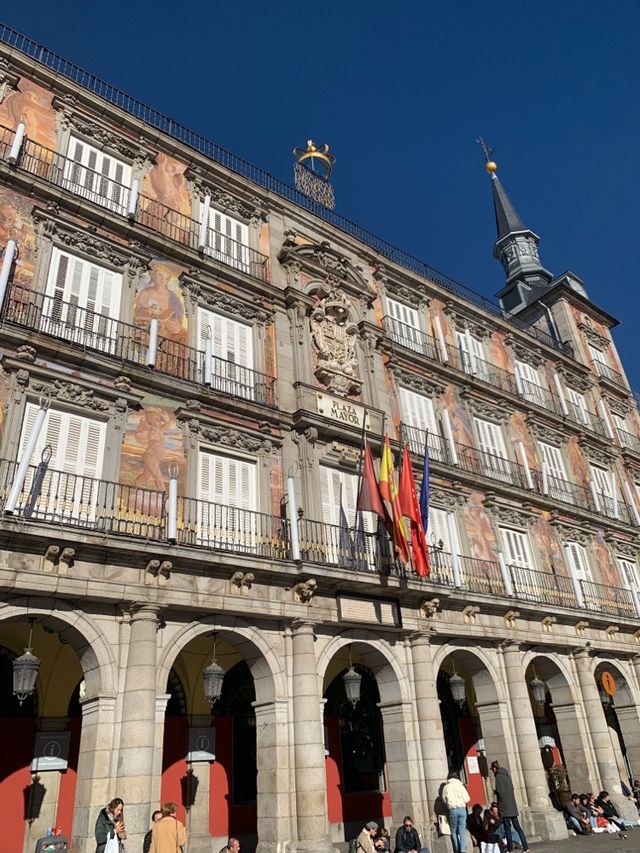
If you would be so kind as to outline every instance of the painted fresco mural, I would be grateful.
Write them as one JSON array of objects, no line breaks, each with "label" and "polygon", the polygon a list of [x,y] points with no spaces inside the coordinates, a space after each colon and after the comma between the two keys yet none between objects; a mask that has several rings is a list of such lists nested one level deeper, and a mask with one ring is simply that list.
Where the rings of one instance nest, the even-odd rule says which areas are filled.
[{"label": "painted fresco mural", "polygon": [[170,463],[176,463],[179,471],[179,485],[184,493],[184,484],[186,464],[182,431],[176,421],[175,410],[179,407],[179,403],[158,397],[147,397],[144,402],[144,409],[130,414],[125,428],[121,453],[120,482],[140,488],[155,490],[164,492],[168,484]]},{"label": "painted fresco mural", "polygon": [[483,495],[478,492],[472,492],[466,504],[463,514],[464,522],[470,549],[470,553],[473,558],[495,562],[497,558],[497,550],[496,537],[489,517],[483,506]]},{"label": "painted fresco mural", "polygon": [[551,514],[547,512],[543,512],[533,526],[533,534],[539,553],[543,569],[543,571],[553,574],[564,575],[568,574],[563,554],[561,545],[555,532],[549,521]]},{"label": "painted fresco mural", "polygon": [[134,300],[132,323],[136,326],[147,329],[153,316],[158,317],[160,336],[180,344],[188,344],[188,332],[184,298],[178,276],[184,271],[180,266],[161,259],[153,259],[149,271],[141,276],[137,293]]},{"label": "painted fresco mural", "polygon": [[455,389],[449,385],[442,396],[442,404],[449,412],[454,439],[456,443],[472,447],[475,445],[471,420],[466,408],[459,399]]},{"label": "painted fresco mural", "polygon": [[527,426],[525,413],[521,412],[515,412],[510,419],[510,424],[511,434],[514,442],[521,441],[523,445],[529,467],[533,470],[540,470],[541,466],[538,458],[537,449],[532,437]]},{"label": "painted fresco mural", "polygon": [[503,370],[510,372],[514,371],[510,352],[505,345],[505,335],[500,332],[493,332],[486,341],[486,357],[489,362]]},{"label": "painted fresco mural", "polygon": [[52,105],[53,93],[48,90],[25,78],[20,78],[17,90],[10,90],[0,105],[0,124],[14,130],[22,120],[26,127],[26,136],[39,144],[54,150],[56,146],[56,116]]},{"label": "painted fresco mural", "polygon": [[35,262],[35,246],[36,242],[35,231],[31,215],[33,204],[31,200],[4,187],[0,196],[0,248],[4,249],[8,240],[13,239],[18,247],[18,253],[14,263],[13,284],[26,291],[31,289],[34,274]]},{"label": "painted fresco mural", "polygon": [[155,163],[145,175],[142,186],[142,194],[149,200],[159,202],[187,216],[191,216],[191,201],[184,174],[186,165],[164,153],[158,152]]},{"label": "painted fresco mural", "polygon": [[[600,583],[607,589],[600,591],[615,601],[616,589],[626,586],[621,580],[617,567],[614,563],[607,545],[604,539],[604,530],[598,529],[593,538],[593,549],[600,576]],[[594,579],[598,582],[598,577]]]},{"label": "painted fresco mural", "polygon": [[577,436],[571,436],[566,446],[566,458],[575,479],[579,484],[588,488],[591,477],[590,471],[587,463],[584,458],[580,449]]}]

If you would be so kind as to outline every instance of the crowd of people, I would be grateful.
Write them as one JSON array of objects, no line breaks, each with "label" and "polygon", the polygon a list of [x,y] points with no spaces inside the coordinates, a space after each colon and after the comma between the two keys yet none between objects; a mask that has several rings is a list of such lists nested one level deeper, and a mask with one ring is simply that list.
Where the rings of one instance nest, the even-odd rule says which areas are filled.
[{"label": "crowd of people", "polygon": [[[578,835],[588,835],[594,833],[619,833],[622,838],[627,838],[626,830],[632,827],[636,824],[621,817],[617,808],[611,800],[608,791],[601,791],[597,797],[591,792],[581,794],[573,793],[564,808],[564,814],[567,827]],[[639,819],[636,823],[640,823]]]}]

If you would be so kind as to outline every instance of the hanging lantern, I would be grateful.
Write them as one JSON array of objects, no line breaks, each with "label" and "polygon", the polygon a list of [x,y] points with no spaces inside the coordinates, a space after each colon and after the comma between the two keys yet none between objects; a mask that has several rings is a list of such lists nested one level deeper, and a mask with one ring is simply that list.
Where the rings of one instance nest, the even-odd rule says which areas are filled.
[{"label": "hanging lantern", "polygon": [[25,699],[33,694],[35,690],[36,681],[41,661],[36,656],[32,654],[31,648],[32,640],[33,620],[30,620],[30,628],[28,646],[25,650],[23,655],[13,660],[13,693],[18,699],[20,705],[22,705]]},{"label": "hanging lantern", "polygon": [[457,675],[455,671],[449,680],[449,685],[453,699],[459,707],[462,707],[466,699],[466,695],[465,682],[463,678]]},{"label": "hanging lantern", "polygon": [[534,677],[530,683],[530,688],[534,702],[539,705],[544,705],[546,698],[546,684],[539,678],[534,673]]},{"label": "hanging lantern", "polygon": [[215,661],[215,635],[214,633],[212,662],[202,671],[203,679],[203,688],[205,697],[211,706],[220,698],[222,690],[225,673],[224,669]]},{"label": "hanging lantern", "polygon": [[345,688],[346,698],[354,708],[359,702],[361,695],[362,675],[355,670],[352,661],[351,647],[349,647],[349,669],[343,674],[342,678]]}]

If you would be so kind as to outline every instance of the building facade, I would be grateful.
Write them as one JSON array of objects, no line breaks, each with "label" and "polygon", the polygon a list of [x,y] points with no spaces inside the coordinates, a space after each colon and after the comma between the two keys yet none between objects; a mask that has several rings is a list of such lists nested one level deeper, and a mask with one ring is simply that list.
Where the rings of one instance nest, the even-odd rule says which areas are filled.
[{"label": "building facade", "polygon": [[[567,835],[558,805],[569,790],[609,790],[624,812],[635,812],[620,787],[640,772],[640,419],[610,332],[617,321],[589,300],[583,282],[570,271],[554,277],[538,259],[538,237],[524,225],[489,163],[497,230],[495,250],[507,276],[497,306],[208,144],[5,28],[0,35],[0,245],[3,253],[0,386],[0,589],[0,717],[6,734],[0,774],[2,801],[25,804],[9,811],[10,849],[29,851],[50,826],[60,825],[79,853],[93,851],[96,813],[115,795],[124,798],[129,850],[138,849],[159,800],[175,800],[191,834],[189,853],[217,850],[230,833],[261,853],[326,850],[350,838],[370,818],[395,828],[408,812],[437,850],[438,791],[449,769],[460,770],[475,803],[493,798],[487,764],[494,758],[509,767],[531,836],[557,840]],[[385,431],[397,452],[408,443],[419,481],[425,444],[430,449],[430,577],[423,579],[388,558],[368,518],[355,519],[363,433],[378,456]],[[35,692],[20,705],[12,694],[12,665],[28,643],[40,662]],[[209,706],[201,674],[214,657],[225,672],[221,696]],[[361,678],[357,705],[347,700],[343,675],[352,664]]]}]

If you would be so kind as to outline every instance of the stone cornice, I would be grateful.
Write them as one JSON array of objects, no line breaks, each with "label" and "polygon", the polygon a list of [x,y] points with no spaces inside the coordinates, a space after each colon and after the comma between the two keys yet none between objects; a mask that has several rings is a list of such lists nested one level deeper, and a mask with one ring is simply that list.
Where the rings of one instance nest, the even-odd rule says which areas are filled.
[{"label": "stone cornice", "polygon": [[527,424],[531,432],[539,441],[560,447],[565,445],[569,436],[560,429],[551,428],[548,423],[532,413],[528,413],[526,419]]},{"label": "stone cornice", "polygon": [[428,376],[412,371],[404,369],[390,362],[388,368],[394,379],[397,384],[430,397],[435,397],[441,394],[446,390],[446,386],[441,383],[432,376]]},{"label": "stone cornice", "polygon": [[487,495],[484,502],[484,507],[496,523],[518,527],[529,528],[537,519],[537,517],[528,504],[523,504],[519,507],[504,504],[499,502],[499,499],[491,495]]},{"label": "stone cornice", "polygon": [[219,311],[255,324],[265,325],[273,321],[273,312],[260,307],[257,301],[250,303],[231,295],[214,284],[209,284],[199,278],[197,270],[191,270],[180,275],[179,280],[183,285],[188,296],[194,306],[201,306],[215,311]]},{"label": "stone cornice", "polygon": [[586,436],[582,436],[578,439],[578,443],[588,461],[592,462],[598,465],[609,467],[620,452],[618,448],[611,444],[604,446],[594,446]]},{"label": "stone cornice", "polygon": [[177,419],[187,432],[203,442],[226,447],[260,455],[268,455],[274,450],[274,441],[280,441],[274,436],[261,436],[234,427],[227,423],[210,422],[194,416],[194,411],[184,407],[176,412]]},{"label": "stone cornice", "polygon": [[468,330],[474,336],[480,339],[488,338],[495,329],[489,323],[485,318],[477,316],[466,310],[466,308],[447,299],[443,313],[452,320],[456,329],[460,331]]},{"label": "stone cornice", "polygon": [[468,408],[473,415],[500,424],[506,423],[515,411],[515,407],[502,402],[498,405],[476,395],[471,389],[467,387],[461,391],[460,397],[465,400]]},{"label": "stone cornice", "polygon": [[593,529],[581,522],[579,527],[555,518],[551,518],[550,523],[561,541],[564,543],[574,541],[587,548],[592,542],[594,534]]},{"label": "stone cornice", "polygon": [[436,488],[431,488],[429,499],[431,506],[453,512],[460,507],[464,506],[468,496],[457,491],[452,491]]},{"label": "stone cornice", "polygon": [[531,347],[528,343],[524,343],[518,339],[508,335],[505,341],[505,343],[511,353],[513,358],[530,365],[536,369],[540,368],[545,362],[545,356]]},{"label": "stone cornice", "polygon": [[604,336],[598,333],[588,322],[581,321],[576,324],[589,343],[601,351],[606,352],[609,342],[609,340]]},{"label": "stone cornice", "polygon": [[[577,370],[568,368],[566,364],[558,363],[556,369],[559,375],[564,378],[566,385],[581,393],[584,393],[590,390],[596,383],[596,379],[594,375],[589,372],[582,373]],[[588,371],[586,367],[583,370]]]}]

